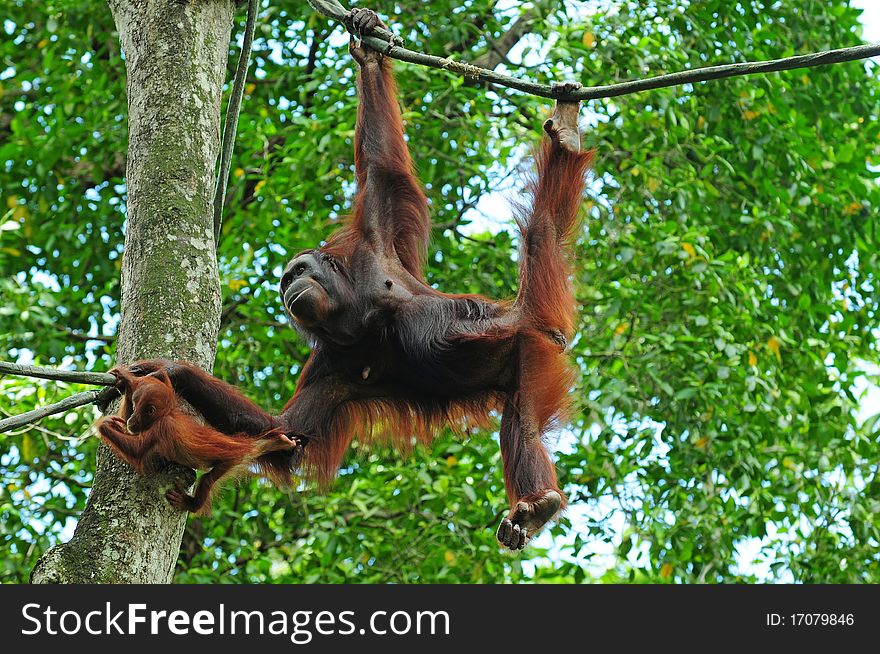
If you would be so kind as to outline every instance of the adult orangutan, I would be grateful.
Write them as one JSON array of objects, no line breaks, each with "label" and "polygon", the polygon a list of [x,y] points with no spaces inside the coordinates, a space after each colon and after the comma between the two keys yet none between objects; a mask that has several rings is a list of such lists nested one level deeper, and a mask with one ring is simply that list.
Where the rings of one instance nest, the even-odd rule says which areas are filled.
[{"label": "adult orangutan", "polygon": [[[306,445],[261,455],[256,462],[276,484],[289,484],[294,472],[327,485],[334,477],[353,437],[388,436],[405,449],[414,439],[427,443],[441,425],[486,424],[490,408],[503,408],[500,441],[510,510],[496,531],[499,543],[513,550],[522,549],[531,537],[563,508],[566,500],[558,487],[554,465],[541,438],[563,413],[574,377],[564,349],[574,330],[575,304],[569,279],[569,259],[591,153],[580,152],[577,102],[557,102],[553,115],[543,125],[547,136],[537,155],[537,172],[530,186],[530,205],[517,220],[521,229],[520,290],[514,302],[499,302],[477,295],[444,294],[427,285],[422,274],[430,228],[427,201],[413,173],[388,60],[352,37],[350,52],[359,65],[359,105],[355,138],[355,167],[358,190],[350,218],[323,246],[297,254],[287,265],[280,282],[281,299],[292,322],[314,346],[295,393],[278,417],[261,410],[233,387],[186,363],[155,360],[136,363],[131,370],[139,375],[165,371],[177,392],[223,433],[259,435],[278,430]],[[363,36],[381,24],[374,11],[351,10],[352,32]],[[565,84],[560,94],[577,87]]]}]

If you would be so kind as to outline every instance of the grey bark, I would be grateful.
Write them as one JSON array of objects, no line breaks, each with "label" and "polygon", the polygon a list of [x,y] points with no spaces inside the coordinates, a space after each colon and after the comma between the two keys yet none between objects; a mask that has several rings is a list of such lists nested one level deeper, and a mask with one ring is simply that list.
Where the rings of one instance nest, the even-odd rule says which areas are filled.
[{"label": "grey bark", "polygon": [[[234,11],[234,0],[183,2],[168,0],[110,0],[126,63],[129,116],[129,142],[127,164],[127,223],[122,271],[122,316],[119,330],[117,356],[119,365],[154,356],[188,360],[210,371],[214,359],[221,307],[212,211],[215,166],[219,147],[220,105]],[[103,446],[99,450],[93,490],[71,541],[51,549],[35,566],[30,579],[35,583],[168,583],[172,577],[187,516],[168,505],[163,493],[179,478],[191,483],[193,475],[176,466],[161,474],[140,477]]]}]

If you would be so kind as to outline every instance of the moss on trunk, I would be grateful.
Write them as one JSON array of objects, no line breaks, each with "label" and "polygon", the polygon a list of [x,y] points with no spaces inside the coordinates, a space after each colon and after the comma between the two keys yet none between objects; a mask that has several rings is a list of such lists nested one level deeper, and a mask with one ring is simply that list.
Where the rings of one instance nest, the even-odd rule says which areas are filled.
[{"label": "moss on trunk", "polygon": [[[221,303],[213,229],[212,200],[220,131],[220,108],[234,9],[233,0],[191,2],[110,0],[124,53],[128,78],[129,134],[127,181],[127,223],[122,275],[122,318],[119,329],[117,357],[120,364],[153,357],[185,359],[210,370],[214,362]],[[187,516],[168,505],[163,494],[177,478],[192,482],[191,474],[175,466],[164,473],[141,478],[103,446],[99,452],[93,490],[71,541],[51,549],[36,565],[31,576],[34,583],[168,583],[172,577]]]}]

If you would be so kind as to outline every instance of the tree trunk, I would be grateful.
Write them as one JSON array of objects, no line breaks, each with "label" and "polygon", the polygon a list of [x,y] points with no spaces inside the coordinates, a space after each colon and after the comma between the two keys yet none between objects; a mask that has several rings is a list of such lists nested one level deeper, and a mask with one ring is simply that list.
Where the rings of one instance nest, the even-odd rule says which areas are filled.
[{"label": "tree trunk", "polygon": [[[188,360],[210,371],[215,355],[221,305],[212,216],[214,173],[219,146],[220,105],[235,5],[233,0],[109,0],[125,56],[128,77],[129,137],[127,172],[127,223],[122,274],[121,322],[118,332],[118,364],[126,364],[138,359],[160,357]],[[179,478],[192,483],[191,474],[176,466],[161,474],[140,477],[102,445],[99,451],[93,489],[72,539],[49,550],[35,566],[30,579],[35,583],[169,583],[173,573],[187,516],[168,505],[163,493]]]}]

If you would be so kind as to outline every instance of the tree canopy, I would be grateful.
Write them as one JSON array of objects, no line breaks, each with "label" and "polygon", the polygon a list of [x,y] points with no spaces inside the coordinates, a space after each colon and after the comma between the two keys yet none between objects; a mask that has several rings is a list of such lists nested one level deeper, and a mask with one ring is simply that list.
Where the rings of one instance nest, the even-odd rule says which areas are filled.
[{"label": "tree canopy", "polygon": [[[177,582],[263,582],[739,581],[880,582],[880,485],[876,420],[864,415],[860,394],[876,373],[880,116],[877,65],[853,63],[682,86],[586,103],[586,143],[597,151],[574,279],[582,315],[572,354],[580,369],[571,424],[558,432],[557,462],[572,503],[565,517],[520,556],[504,555],[495,544],[494,528],[505,507],[497,434],[485,433],[460,442],[447,434],[411,457],[355,447],[329,494],[306,487],[288,494],[249,480],[218,497],[211,518],[190,518],[175,578]],[[126,92],[123,60],[110,11],[99,1],[13,2],[5,11],[0,56],[0,340],[6,359],[103,371],[113,366],[125,212]],[[343,29],[300,2],[277,0],[260,9],[218,249],[224,307],[215,374],[241,386],[260,406],[280,408],[292,393],[308,349],[284,318],[275,286],[288,256],[327,238],[349,208],[353,192],[354,66]],[[523,5],[485,0],[441,0],[433,3],[371,4],[412,49],[473,61],[545,83],[567,79],[597,85],[717,63],[775,58],[860,44],[859,12],[843,0],[784,3],[657,0],[650,2],[581,3],[539,0]],[[446,291],[513,296],[517,279],[513,220],[497,197],[515,197],[549,101],[514,92],[481,88],[447,72],[396,64],[410,147],[434,213],[428,280]],[[43,550],[70,534],[91,485],[96,439],[70,440],[86,432],[97,413],[87,407],[0,438],[0,581],[24,581]],[[75,386],[9,377],[0,379],[0,412],[19,413],[77,390]],[[239,53],[234,44],[229,59],[230,79]],[[233,33],[241,35],[245,16],[240,10]]]}]

